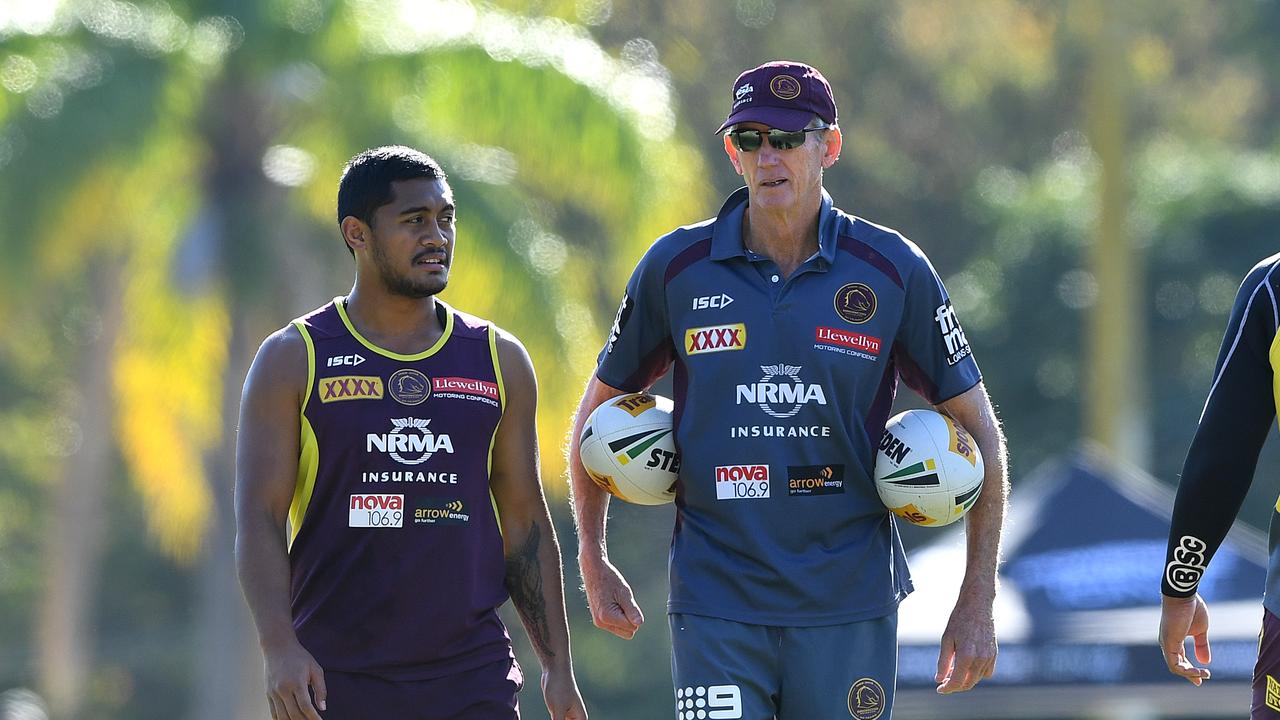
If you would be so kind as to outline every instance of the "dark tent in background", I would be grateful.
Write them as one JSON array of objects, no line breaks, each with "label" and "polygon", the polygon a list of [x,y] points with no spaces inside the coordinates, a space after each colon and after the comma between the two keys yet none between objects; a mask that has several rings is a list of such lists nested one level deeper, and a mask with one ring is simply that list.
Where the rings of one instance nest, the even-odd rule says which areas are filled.
[{"label": "dark tent in background", "polygon": [[937,539],[908,554],[916,591],[900,606],[900,672],[894,717],[900,720],[919,718],[1112,718],[1116,720],[1247,717],[1259,628],[1266,562],[1266,542],[1259,532],[1237,523],[1211,563],[1200,588],[1210,608],[1211,680],[1197,688],[1167,672],[1156,641],[1160,607],[1159,587],[1173,500],[1172,491],[1147,475],[1111,465],[1092,452],[1082,451],[1040,467],[1011,497],[996,618],[1000,652],[996,675],[968,693],[941,697],[933,689],[940,637],[953,607],[965,567],[963,524],[939,532]]}]

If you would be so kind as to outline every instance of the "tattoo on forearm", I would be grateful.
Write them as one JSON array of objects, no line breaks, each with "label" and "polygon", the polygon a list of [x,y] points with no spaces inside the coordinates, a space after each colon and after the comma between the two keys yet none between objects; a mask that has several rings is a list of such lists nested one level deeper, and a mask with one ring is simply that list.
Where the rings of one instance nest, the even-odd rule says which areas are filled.
[{"label": "tattoo on forearm", "polygon": [[539,554],[541,539],[541,528],[534,522],[525,539],[506,559],[505,584],[512,601],[524,624],[534,649],[542,660],[546,660],[555,657],[555,653],[551,650],[550,631],[543,589],[542,569]]}]

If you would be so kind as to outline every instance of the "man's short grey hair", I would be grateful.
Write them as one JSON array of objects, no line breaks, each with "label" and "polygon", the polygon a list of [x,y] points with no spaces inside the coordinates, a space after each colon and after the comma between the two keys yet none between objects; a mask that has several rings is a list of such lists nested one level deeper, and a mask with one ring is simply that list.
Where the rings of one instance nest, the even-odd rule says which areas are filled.
[{"label": "man's short grey hair", "polygon": [[827,129],[837,127],[838,123],[828,123],[820,117],[815,114],[810,121],[805,127],[805,129],[813,129],[822,128]]},{"label": "man's short grey hair", "polygon": [[820,117],[815,114],[810,121],[805,127],[805,129],[815,129],[822,128],[819,132],[813,133],[816,137],[817,141],[821,143],[826,141],[830,129],[838,126],[838,123],[827,123]]}]

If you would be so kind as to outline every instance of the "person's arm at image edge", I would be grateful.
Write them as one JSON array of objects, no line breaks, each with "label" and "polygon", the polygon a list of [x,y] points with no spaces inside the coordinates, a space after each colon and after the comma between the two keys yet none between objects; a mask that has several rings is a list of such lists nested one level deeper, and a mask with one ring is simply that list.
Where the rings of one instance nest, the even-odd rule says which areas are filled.
[{"label": "person's arm at image edge", "polygon": [[1276,303],[1267,279],[1272,267],[1266,261],[1254,267],[1240,287],[1221,346],[1207,400],[1185,460],[1175,500],[1161,588],[1161,619],[1157,636],[1168,671],[1198,686],[1212,675],[1207,667],[1196,667],[1186,655],[1185,640],[1192,637],[1196,659],[1204,665],[1211,661],[1208,606],[1197,590],[1201,577],[1239,512],[1253,480],[1258,457],[1276,414],[1270,353],[1276,330]]}]

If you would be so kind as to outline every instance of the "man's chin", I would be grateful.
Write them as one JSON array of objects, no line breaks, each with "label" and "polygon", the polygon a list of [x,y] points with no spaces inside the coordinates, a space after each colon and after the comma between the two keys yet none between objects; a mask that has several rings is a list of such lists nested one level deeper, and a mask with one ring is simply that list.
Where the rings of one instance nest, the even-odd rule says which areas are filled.
[{"label": "man's chin", "polygon": [[448,280],[447,277],[437,281],[418,283],[397,285],[390,288],[391,293],[414,299],[423,299],[437,295],[447,287]]}]

